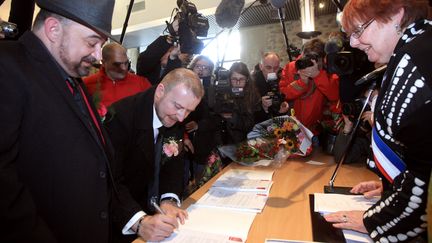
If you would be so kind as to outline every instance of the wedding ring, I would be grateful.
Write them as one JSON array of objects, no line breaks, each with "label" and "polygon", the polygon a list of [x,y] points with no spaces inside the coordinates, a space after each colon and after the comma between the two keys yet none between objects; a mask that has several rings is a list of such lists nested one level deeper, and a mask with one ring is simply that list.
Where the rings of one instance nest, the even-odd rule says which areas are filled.
[{"label": "wedding ring", "polygon": [[342,221],[343,223],[347,223],[348,221],[348,217],[346,215],[342,215],[342,219],[343,217]]}]

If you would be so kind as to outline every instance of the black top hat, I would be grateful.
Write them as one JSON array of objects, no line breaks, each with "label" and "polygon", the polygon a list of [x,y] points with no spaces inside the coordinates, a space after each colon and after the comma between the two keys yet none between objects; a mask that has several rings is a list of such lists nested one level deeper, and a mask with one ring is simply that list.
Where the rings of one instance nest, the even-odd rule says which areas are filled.
[{"label": "black top hat", "polygon": [[60,15],[84,25],[92,29],[103,36],[111,39],[115,40],[111,34],[111,27],[112,17],[114,6],[115,0],[36,0],[37,5],[41,8]]}]

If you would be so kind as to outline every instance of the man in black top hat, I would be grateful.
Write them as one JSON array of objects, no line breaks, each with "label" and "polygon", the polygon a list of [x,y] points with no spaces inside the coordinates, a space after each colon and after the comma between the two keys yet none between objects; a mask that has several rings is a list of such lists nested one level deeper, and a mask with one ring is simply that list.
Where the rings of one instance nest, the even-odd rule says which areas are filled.
[{"label": "man in black top hat", "polygon": [[80,77],[88,75],[91,64],[101,58],[101,47],[110,35],[114,0],[36,0],[41,10],[34,23],[32,32],[27,32],[17,41],[1,41],[0,46],[0,130],[2,134],[0,140],[0,242],[109,242],[110,235],[109,231],[111,214],[110,206],[116,203],[112,198],[122,198],[121,191],[113,182],[110,162],[112,155],[110,144],[102,128],[98,115],[87,94]]}]

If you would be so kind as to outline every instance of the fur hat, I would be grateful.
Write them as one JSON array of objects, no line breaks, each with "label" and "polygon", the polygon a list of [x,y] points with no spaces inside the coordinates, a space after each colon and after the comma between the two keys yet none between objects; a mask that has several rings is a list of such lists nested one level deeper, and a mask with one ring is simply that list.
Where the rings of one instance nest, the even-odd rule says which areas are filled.
[{"label": "fur hat", "polygon": [[111,34],[111,27],[112,17],[114,6],[115,0],[36,0],[37,5],[41,8],[57,14],[77,22],[90,28],[105,37],[115,40]]}]

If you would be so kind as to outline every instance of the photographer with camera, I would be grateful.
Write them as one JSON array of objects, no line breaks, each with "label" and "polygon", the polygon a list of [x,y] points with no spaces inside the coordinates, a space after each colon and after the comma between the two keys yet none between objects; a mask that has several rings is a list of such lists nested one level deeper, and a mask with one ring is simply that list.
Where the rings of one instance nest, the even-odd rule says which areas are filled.
[{"label": "photographer with camera", "polygon": [[323,67],[323,60],[325,55],[324,48],[324,42],[318,39],[312,39],[304,44],[301,58],[287,64],[282,72],[282,77],[279,84],[281,92],[286,95],[286,100],[290,101],[294,103],[295,116],[300,122],[316,134],[318,133],[319,122],[322,118],[325,105],[329,101],[335,103],[339,100],[339,80],[337,76],[329,74]]},{"label": "photographer with camera", "polygon": [[344,163],[350,164],[348,163],[366,162],[368,158],[370,158],[372,154],[371,146],[371,130],[373,123],[373,109],[378,93],[376,89],[372,94],[369,101],[365,100],[367,99],[368,91],[365,92],[363,96],[351,103],[344,103],[342,106],[342,116],[344,125],[336,138],[333,151],[335,160],[337,163],[341,159],[348,145],[349,139],[353,130],[353,126],[360,114],[363,106],[366,102],[368,103],[365,110],[360,118],[361,120],[358,129],[354,135],[351,147],[346,152]]},{"label": "photographer with camera", "polygon": [[[245,63],[239,62],[234,62],[230,68],[228,77],[230,88],[230,93],[226,94],[216,94],[216,107],[215,111],[222,119],[221,123],[222,129],[218,131],[217,138],[220,142],[220,144],[233,144],[245,141],[247,133],[251,131],[255,123],[254,118],[254,113],[258,111],[258,107],[261,102],[259,94],[248,69]],[[223,96],[223,100],[219,99],[220,96]]]},{"label": "photographer with camera", "polygon": [[262,57],[259,66],[259,70],[253,73],[253,77],[257,88],[260,94],[261,98],[261,102],[262,110],[255,113],[255,123],[261,122],[276,116],[284,115],[288,112],[289,106],[285,100],[285,96],[280,92],[279,87],[280,75],[281,71],[280,64],[280,58],[278,54],[274,52],[266,52]]}]

